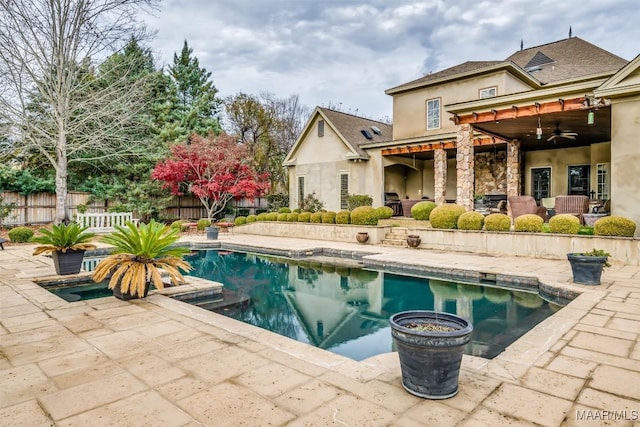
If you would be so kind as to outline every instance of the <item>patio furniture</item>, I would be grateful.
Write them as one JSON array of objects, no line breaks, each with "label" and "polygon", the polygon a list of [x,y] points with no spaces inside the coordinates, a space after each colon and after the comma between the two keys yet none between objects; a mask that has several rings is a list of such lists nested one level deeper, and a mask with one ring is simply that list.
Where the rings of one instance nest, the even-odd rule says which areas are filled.
[{"label": "patio furniture", "polygon": [[505,200],[501,200],[497,203],[496,207],[492,207],[488,208],[489,214],[497,213],[506,214],[507,212],[507,201]]},{"label": "patio furniture", "polygon": [[7,240],[3,238],[0,238],[0,247],[3,251],[4,249],[3,243],[4,244],[6,241],[7,243]]},{"label": "patio furniture", "polygon": [[508,196],[508,205],[513,220],[522,215],[529,214],[534,214],[540,216],[543,220],[547,221],[547,209],[543,206],[538,206],[535,200],[532,196],[523,195],[519,196]]},{"label": "patio furniture", "polygon": [[403,216],[403,211],[400,199],[397,193],[393,192],[385,192],[385,206],[391,207],[393,211],[393,216]]},{"label": "patio furniture", "polygon": [[401,201],[402,209],[403,213],[405,217],[411,217],[411,208],[416,204],[420,202],[426,200],[420,199],[406,199]]},{"label": "patio furniture", "polygon": [[584,221],[583,214],[589,213],[589,197],[585,195],[562,195],[556,197],[555,208],[555,214],[569,214],[577,216],[583,224]]}]

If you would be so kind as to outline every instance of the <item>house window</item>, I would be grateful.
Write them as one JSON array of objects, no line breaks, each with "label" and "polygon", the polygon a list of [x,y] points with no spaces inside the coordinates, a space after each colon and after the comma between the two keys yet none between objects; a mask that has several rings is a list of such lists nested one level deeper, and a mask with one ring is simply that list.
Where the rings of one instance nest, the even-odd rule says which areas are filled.
[{"label": "house window", "polygon": [[490,98],[498,96],[497,95],[497,88],[495,85],[494,87],[490,87],[481,89],[479,91],[479,98],[482,99]]},{"label": "house window", "polygon": [[348,188],[349,180],[349,173],[340,173],[339,177],[340,183],[340,206],[342,210],[348,210],[348,200],[349,186]]},{"label": "house window", "polygon": [[427,117],[427,130],[436,129],[440,129],[440,98],[431,99],[426,101]]},{"label": "house window", "polygon": [[298,179],[298,187],[297,191],[298,197],[298,204],[300,208],[303,208],[302,204],[304,199],[305,191],[305,180],[304,176],[299,176]]},{"label": "house window", "polygon": [[596,198],[600,200],[608,200],[610,197],[610,180],[609,175],[610,163],[601,163],[597,165],[597,191]]},{"label": "house window", "polygon": [[540,205],[542,199],[550,197],[551,167],[544,167],[542,168],[531,168],[531,179],[532,185],[531,194]]},{"label": "house window", "polygon": [[317,127],[318,125],[318,137],[323,137],[324,135],[324,120],[318,120]]},{"label": "house window", "polygon": [[590,165],[579,165],[575,166],[568,166],[568,195],[585,195],[589,196],[589,185]]}]

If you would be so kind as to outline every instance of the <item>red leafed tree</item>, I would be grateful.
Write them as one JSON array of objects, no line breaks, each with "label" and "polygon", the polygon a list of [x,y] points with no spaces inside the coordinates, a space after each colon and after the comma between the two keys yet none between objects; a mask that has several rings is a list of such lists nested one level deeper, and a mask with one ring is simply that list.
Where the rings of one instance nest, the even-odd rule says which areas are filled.
[{"label": "red leafed tree", "polygon": [[202,137],[194,134],[189,145],[176,145],[172,147],[170,157],[156,165],[151,178],[164,182],[163,186],[170,189],[173,195],[182,195],[190,193],[199,198],[206,210],[209,219],[213,219],[216,214],[222,211],[230,200],[248,197],[258,197],[265,193],[269,186],[268,174],[259,174],[250,166],[246,147],[225,134],[217,136]]}]

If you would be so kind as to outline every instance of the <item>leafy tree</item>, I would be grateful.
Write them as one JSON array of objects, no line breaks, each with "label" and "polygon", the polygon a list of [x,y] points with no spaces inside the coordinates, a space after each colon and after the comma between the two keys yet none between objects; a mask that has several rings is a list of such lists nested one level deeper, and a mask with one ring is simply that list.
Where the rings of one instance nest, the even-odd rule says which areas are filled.
[{"label": "leafy tree", "polygon": [[208,219],[213,219],[215,215],[223,211],[227,203],[234,198],[257,197],[263,194],[268,188],[268,174],[258,174],[247,162],[247,147],[237,143],[235,139],[225,134],[217,136],[211,135],[205,138],[198,135],[193,135],[189,144],[177,144],[172,147],[170,158],[158,164],[150,177],[163,182],[165,188],[169,188],[172,194],[177,196],[190,193],[199,198],[206,210]]},{"label": "leafy tree", "polygon": [[0,164],[0,191],[16,192],[22,195],[27,195],[39,192],[44,192],[53,193],[55,189],[54,175],[46,171],[42,171],[36,176],[28,169],[23,169],[19,167],[12,167],[8,165]]},{"label": "leafy tree", "polygon": [[[106,86],[95,85],[97,72],[92,61],[125,44],[132,35],[140,36],[144,29],[138,22],[138,7],[153,5],[156,0],[100,0],[81,2],[74,0],[13,0],[0,2],[0,88],[0,120],[10,123],[19,137],[0,154],[14,157],[24,153],[38,152],[56,171],[56,223],[66,219],[67,181],[70,161],[96,162],[108,156],[112,159],[129,153],[137,144],[130,132],[130,125],[144,107],[146,83],[144,79],[131,80],[126,72],[119,74],[128,77],[113,80]],[[128,63],[121,63],[125,70],[131,69]]]},{"label": "leafy tree", "polygon": [[216,95],[218,91],[211,80],[211,73],[200,67],[198,59],[193,56],[193,51],[185,40],[182,50],[179,55],[174,53],[173,65],[168,68],[167,102],[160,110],[159,120],[161,125],[160,134],[162,140],[173,142],[185,142],[191,134],[207,135],[211,133],[219,134],[221,129],[218,117],[221,101]]}]

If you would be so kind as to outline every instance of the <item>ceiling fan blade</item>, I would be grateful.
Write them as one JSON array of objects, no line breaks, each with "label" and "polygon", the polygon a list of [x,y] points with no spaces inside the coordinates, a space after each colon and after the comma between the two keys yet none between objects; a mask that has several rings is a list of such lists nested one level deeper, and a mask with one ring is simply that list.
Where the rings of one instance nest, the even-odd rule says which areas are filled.
[{"label": "ceiling fan blade", "polygon": [[562,132],[562,135],[565,136],[574,136],[574,137],[578,135],[576,132]]},{"label": "ceiling fan blade", "polygon": [[547,140],[547,142],[549,142],[553,140],[558,136],[554,134],[550,136]]}]

